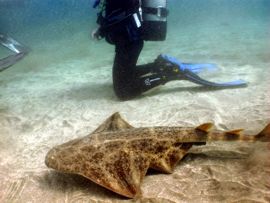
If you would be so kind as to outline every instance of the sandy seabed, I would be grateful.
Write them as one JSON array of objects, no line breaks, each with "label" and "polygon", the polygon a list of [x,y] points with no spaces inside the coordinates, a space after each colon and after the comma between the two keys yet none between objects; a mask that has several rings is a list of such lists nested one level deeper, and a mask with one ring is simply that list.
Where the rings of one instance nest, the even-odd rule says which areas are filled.
[{"label": "sandy seabed", "polygon": [[[169,83],[134,100],[123,102],[119,101],[115,96],[112,89],[111,72],[111,66],[113,58],[113,48],[103,43],[81,41],[85,33],[80,33],[72,38],[55,40],[42,41],[34,46],[31,53],[22,61],[5,71],[1,72],[0,81],[0,202],[8,203],[13,202],[120,202],[243,202],[270,202],[270,171],[269,146],[263,143],[209,143],[205,146],[193,147],[189,154],[177,166],[173,174],[150,173],[146,176],[142,185],[142,198],[138,200],[131,200],[123,198],[79,176],[59,173],[47,168],[44,163],[45,156],[49,149],[54,146],[75,138],[87,135],[113,113],[118,111],[131,124],[137,127],[148,126],[196,126],[205,122],[213,122],[218,129],[226,130],[240,128],[244,128],[247,133],[254,134],[259,132],[270,120],[270,105],[269,80],[270,73],[267,68],[270,64],[268,57],[260,55],[257,63],[239,53],[245,48],[234,49],[232,54],[229,49],[225,59],[218,54],[212,54],[220,68],[219,72],[203,75],[209,79],[215,81],[223,81],[240,78],[248,81],[249,85],[245,88],[216,90],[201,87],[186,81],[178,81]],[[172,35],[171,40],[164,44],[147,44],[140,59],[141,63],[153,60],[159,52],[171,53],[177,57],[183,57],[187,59],[201,59],[209,53],[202,52],[190,56],[190,50],[202,50],[209,45],[205,41],[192,47],[183,42],[189,35],[176,42],[177,38]],[[174,48],[176,43],[181,44],[181,48]],[[237,52],[241,57],[237,58]]]}]

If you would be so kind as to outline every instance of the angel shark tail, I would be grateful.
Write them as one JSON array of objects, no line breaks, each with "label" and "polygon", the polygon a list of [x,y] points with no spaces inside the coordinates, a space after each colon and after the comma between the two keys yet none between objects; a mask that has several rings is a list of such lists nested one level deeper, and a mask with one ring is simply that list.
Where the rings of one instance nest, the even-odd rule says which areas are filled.
[{"label": "angel shark tail", "polygon": [[213,125],[212,123],[206,123],[201,125],[196,128],[196,133],[198,137],[197,143],[198,142],[217,141],[238,141],[255,142],[259,141],[260,142],[270,142],[270,123],[259,133],[255,135],[247,135],[243,133],[242,134],[243,129],[237,129],[229,131],[224,132],[218,131],[220,130],[215,131],[211,131],[211,129]]}]

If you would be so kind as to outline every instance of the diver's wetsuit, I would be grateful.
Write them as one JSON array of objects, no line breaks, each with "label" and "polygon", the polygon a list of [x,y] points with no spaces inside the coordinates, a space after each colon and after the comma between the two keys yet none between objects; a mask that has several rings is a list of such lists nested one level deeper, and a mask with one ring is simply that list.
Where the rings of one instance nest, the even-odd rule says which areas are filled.
[{"label": "diver's wetsuit", "polygon": [[115,46],[115,56],[113,68],[113,82],[114,90],[116,94],[119,98],[124,100],[133,98],[150,89],[159,85],[167,83],[167,78],[160,73],[154,72],[158,67],[155,63],[148,63],[150,64],[136,66],[137,61],[140,53],[143,47],[143,40],[137,40],[133,42],[130,42],[127,40],[119,37],[116,41]]},{"label": "diver's wetsuit", "polygon": [[[135,27],[130,27],[128,32],[126,26],[121,26],[116,29],[113,34],[113,39],[115,47],[115,56],[113,68],[113,82],[114,90],[116,94],[120,99],[125,100],[133,98],[150,89],[159,85],[164,84],[169,80],[169,77],[165,76],[167,75],[159,65],[155,62],[144,65],[136,66],[137,61],[141,51],[143,47],[144,42],[140,35],[140,30]],[[110,15],[113,12],[118,9],[122,9],[129,12],[134,13],[138,8],[139,4],[139,0],[107,0],[105,10],[106,16]],[[134,33],[133,34],[132,39],[130,36],[130,32]],[[168,69],[172,70],[171,67]]]}]

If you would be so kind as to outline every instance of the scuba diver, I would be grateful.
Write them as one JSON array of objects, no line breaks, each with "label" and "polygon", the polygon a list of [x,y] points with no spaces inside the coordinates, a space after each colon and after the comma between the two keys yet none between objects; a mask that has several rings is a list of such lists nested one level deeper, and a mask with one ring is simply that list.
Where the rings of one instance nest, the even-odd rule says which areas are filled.
[{"label": "scuba diver", "polygon": [[157,57],[154,62],[142,65],[137,65],[137,61],[144,45],[144,40],[155,41],[160,41],[165,40],[167,27],[167,17],[168,13],[167,6],[167,0],[96,0],[93,6],[94,8],[99,7],[100,10],[98,14],[97,22],[99,26],[92,34],[92,38],[100,39],[105,38],[108,43],[115,45],[115,55],[113,67],[113,83],[114,91],[117,97],[122,100],[126,100],[134,98],[151,89],[158,86],[163,85],[170,81],[177,80],[188,80],[201,85],[215,87],[232,87],[246,85],[245,81],[239,80],[226,83],[216,83],[204,80],[196,74],[206,69],[216,69],[215,64],[192,64],[182,63],[175,58],[167,55],[162,54]]}]

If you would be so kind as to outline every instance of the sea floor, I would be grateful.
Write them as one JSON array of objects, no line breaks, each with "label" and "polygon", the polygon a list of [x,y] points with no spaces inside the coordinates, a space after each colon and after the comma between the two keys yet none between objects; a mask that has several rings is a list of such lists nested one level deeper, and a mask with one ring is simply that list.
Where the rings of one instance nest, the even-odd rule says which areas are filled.
[{"label": "sea floor", "polygon": [[[54,146],[75,138],[87,135],[113,113],[118,112],[134,126],[196,126],[205,122],[213,122],[218,129],[225,130],[243,128],[250,134],[258,133],[270,120],[269,64],[269,31],[261,32],[255,30],[262,26],[255,23],[244,25],[246,29],[240,33],[238,26],[225,23],[210,25],[199,32],[191,27],[181,33],[180,29],[169,33],[167,42],[147,42],[140,58],[140,63],[151,62],[159,53],[167,53],[187,62],[214,62],[221,68],[216,73],[204,73],[203,77],[213,81],[226,81],[240,78],[249,82],[248,87],[242,88],[216,90],[198,86],[187,81],[179,81],[171,82],[131,101],[120,102],[115,96],[112,88],[111,69],[114,51],[113,47],[103,42],[90,41],[87,31],[76,32],[66,37],[55,37],[47,30],[34,30],[17,36],[19,40],[30,47],[31,51],[27,57],[0,74],[0,202],[100,202],[134,202],[117,195],[81,177],[56,172],[46,167],[44,161],[46,153]],[[261,143],[226,143],[218,142],[192,148],[189,154],[177,166],[173,174],[148,173],[142,185],[142,197],[138,202],[270,202],[270,172],[269,145]]]}]

